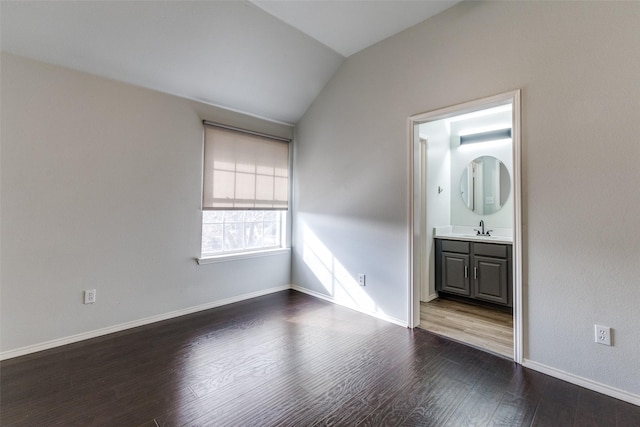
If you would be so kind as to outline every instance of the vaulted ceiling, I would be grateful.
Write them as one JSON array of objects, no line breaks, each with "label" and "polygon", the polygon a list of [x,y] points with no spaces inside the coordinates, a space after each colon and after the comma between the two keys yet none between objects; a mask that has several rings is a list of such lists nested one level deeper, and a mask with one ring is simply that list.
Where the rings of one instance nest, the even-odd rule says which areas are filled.
[{"label": "vaulted ceiling", "polygon": [[4,1],[0,2],[0,43],[3,51],[144,87],[286,123],[297,122],[346,57],[455,5],[460,0],[430,1],[381,0],[377,1],[187,1]]}]

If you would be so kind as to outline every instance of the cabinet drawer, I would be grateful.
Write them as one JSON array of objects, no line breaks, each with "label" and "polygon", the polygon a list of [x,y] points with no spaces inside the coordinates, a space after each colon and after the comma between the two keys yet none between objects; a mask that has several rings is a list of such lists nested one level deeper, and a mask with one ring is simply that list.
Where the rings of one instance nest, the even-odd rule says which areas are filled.
[{"label": "cabinet drawer", "polygon": [[480,255],[501,258],[508,258],[508,245],[492,244],[478,243],[474,243],[474,255]]},{"label": "cabinet drawer", "polygon": [[469,247],[469,242],[463,241],[446,240],[442,240],[442,251],[446,252],[465,253],[469,253],[470,245]]}]

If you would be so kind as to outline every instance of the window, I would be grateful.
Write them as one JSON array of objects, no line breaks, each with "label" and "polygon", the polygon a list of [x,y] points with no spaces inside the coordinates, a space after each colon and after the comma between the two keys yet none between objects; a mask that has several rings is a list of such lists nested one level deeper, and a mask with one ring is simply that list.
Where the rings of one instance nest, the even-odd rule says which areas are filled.
[{"label": "window", "polygon": [[286,212],[278,211],[228,210],[203,211],[202,248],[202,253],[210,255],[239,252],[253,251],[263,249],[274,249],[284,247],[286,243]]},{"label": "window", "polygon": [[229,254],[261,251],[286,247],[286,213],[288,209],[289,183],[289,144],[287,140],[205,122],[203,186],[203,205],[202,243],[201,252],[203,258]]}]

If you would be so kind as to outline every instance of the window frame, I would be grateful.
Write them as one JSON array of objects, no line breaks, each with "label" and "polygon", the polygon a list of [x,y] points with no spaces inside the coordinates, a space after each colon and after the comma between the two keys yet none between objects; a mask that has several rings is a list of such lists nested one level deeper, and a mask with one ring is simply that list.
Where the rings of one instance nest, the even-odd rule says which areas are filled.
[{"label": "window frame", "polygon": [[[244,259],[285,254],[290,253],[291,247],[291,210],[293,190],[293,158],[294,144],[292,139],[270,135],[254,131],[203,120],[202,139],[200,193],[200,241],[199,256],[195,261],[200,265]],[[215,210],[205,209],[203,205],[204,183],[204,162],[205,138],[206,126],[215,126],[252,135],[275,139],[289,144],[288,149],[288,201],[286,210],[282,209],[278,210],[281,215],[280,225],[281,243],[279,247],[256,248],[246,249],[216,253],[203,253],[203,241],[204,211],[213,211]],[[235,210],[236,211],[266,211],[271,209],[220,209],[215,211]]]},{"label": "window frame", "polygon": [[[205,217],[206,210],[201,210],[202,214],[201,248],[199,260],[219,258],[240,258],[244,255],[259,253],[272,254],[277,253],[284,249],[288,249],[288,243],[287,239],[289,234],[288,231],[288,211],[281,210],[275,211],[278,215],[279,229],[279,245],[255,247],[253,248],[246,248],[234,250],[230,250],[217,252],[203,252]],[[241,209],[235,209],[233,210],[208,210],[208,212],[225,212],[229,211],[238,212],[274,212],[274,211],[254,209],[243,210]],[[243,225],[243,226],[249,222],[236,222]],[[223,240],[224,238],[224,230],[223,232]]]}]

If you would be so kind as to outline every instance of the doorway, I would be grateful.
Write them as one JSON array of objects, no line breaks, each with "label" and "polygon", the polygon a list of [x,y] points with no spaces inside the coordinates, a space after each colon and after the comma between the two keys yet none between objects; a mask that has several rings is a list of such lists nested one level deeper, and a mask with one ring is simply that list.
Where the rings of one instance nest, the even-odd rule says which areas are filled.
[{"label": "doorway", "polygon": [[[483,324],[473,317],[486,310],[489,318],[497,317],[511,329],[511,350],[496,351],[511,358],[518,363],[522,363],[522,235],[521,210],[520,90],[502,94],[409,117],[411,191],[410,251],[409,318],[411,327],[418,327],[426,310],[445,310],[472,313],[469,322]],[[476,339],[484,334],[471,328],[470,337],[451,337],[481,348]],[[503,333],[487,329],[485,336],[492,337]],[[498,312],[510,314],[506,321]],[[485,279],[492,275],[496,279],[489,282]],[[486,259],[487,251],[491,257],[505,257]]]}]

